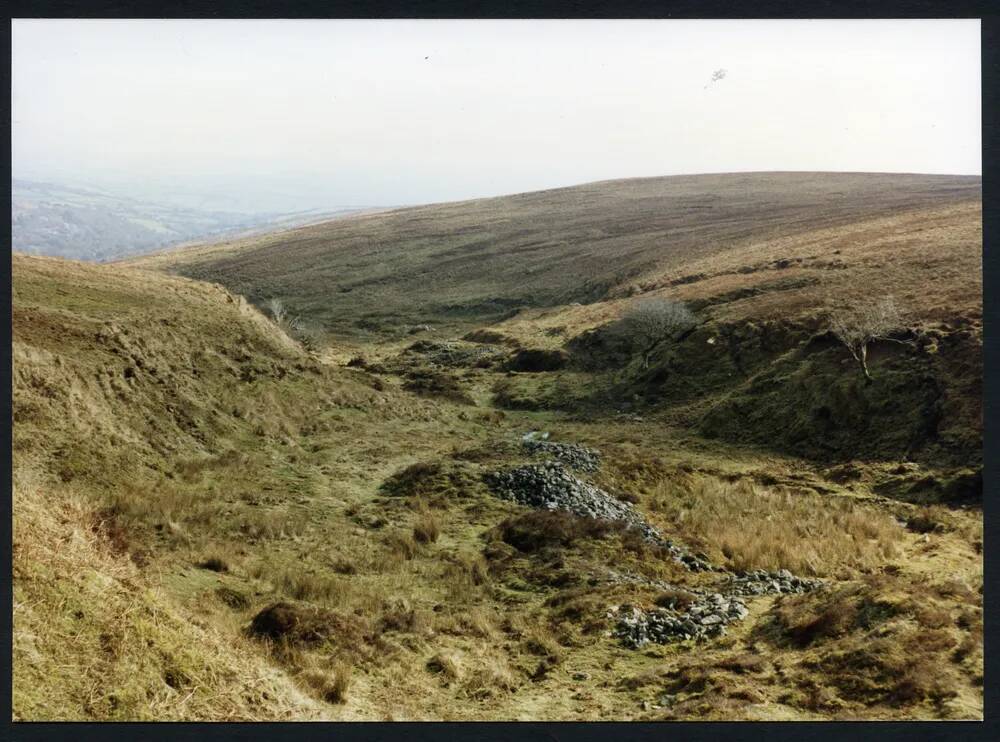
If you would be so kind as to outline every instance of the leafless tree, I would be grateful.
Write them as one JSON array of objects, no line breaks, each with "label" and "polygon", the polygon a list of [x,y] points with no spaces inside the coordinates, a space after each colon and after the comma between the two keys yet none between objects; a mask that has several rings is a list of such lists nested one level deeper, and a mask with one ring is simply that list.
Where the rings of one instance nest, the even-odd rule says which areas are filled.
[{"label": "leafless tree", "polygon": [[651,354],[663,341],[674,338],[677,334],[694,326],[697,322],[695,315],[681,302],[660,298],[651,298],[638,301],[627,310],[619,324],[619,331],[640,348],[643,360],[643,368],[648,368]]},{"label": "leafless tree", "polygon": [[280,328],[286,332],[290,332],[298,330],[301,324],[298,316],[290,317],[282,301],[277,298],[271,298],[268,303],[268,308],[275,322]]},{"label": "leafless tree", "polygon": [[904,322],[903,316],[895,301],[890,295],[877,301],[861,303],[850,308],[831,311],[829,318],[830,329],[847,349],[858,363],[866,379],[870,381],[871,377],[867,364],[867,355],[870,344],[876,340],[885,340],[893,342],[907,342],[889,337],[890,334],[903,328]]},{"label": "leafless tree", "polygon": [[275,322],[280,325],[285,321],[286,315],[286,310],[282,301],[277,298],[271,298],[268,303],[268,308]]}]

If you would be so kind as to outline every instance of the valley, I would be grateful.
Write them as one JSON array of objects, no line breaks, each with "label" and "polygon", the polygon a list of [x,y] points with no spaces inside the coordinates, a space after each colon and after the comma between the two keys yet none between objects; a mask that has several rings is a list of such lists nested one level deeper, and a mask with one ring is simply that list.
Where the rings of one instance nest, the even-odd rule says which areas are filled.
[{"label": "valley", "polygon": [[[664,720],[981,719],[983,714],[982,595],[982,210],[979,177],[822,173],[753,173],[614,181],[478,201],[391,210],[100,265],[13,255],[14,454],[14,712],[17,719]],[[867,378],[832,321],[890,298],[898,319],[866,344]],[[685,325],[642,344],[635,328],[641,309],[681,305]]]}]

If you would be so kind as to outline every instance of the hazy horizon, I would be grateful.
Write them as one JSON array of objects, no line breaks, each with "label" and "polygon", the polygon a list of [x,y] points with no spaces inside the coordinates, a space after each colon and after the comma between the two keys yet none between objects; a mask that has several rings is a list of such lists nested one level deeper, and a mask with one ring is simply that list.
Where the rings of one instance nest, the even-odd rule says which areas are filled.
[{"label": "hazy horizon", "polygon": [[181,202],[188,206],[250,211],[293,211],[351,206],[391,206],[486,197],[619,178],[748,171],[906,172],[981,175],[979,21],[969,20],[839,21],[141,21],[14,20],[13,25],[13,176],[128,191],[133,197]]}]

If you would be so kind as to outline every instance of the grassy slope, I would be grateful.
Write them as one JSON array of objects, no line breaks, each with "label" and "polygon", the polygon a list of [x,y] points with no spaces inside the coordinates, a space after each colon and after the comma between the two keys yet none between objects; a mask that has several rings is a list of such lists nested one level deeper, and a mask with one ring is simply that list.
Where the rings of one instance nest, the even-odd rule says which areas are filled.
[{"label": "grassy slope", "polygon": [[459,326],[494,319],[517,307],[550,306],[598,300],[620,285],[726,253],[735,247],[905,210],[975,200],[980,198],[980,179],[975,177],[875,174],[755,173],[622,180],[474,201],[408,208],[348,219],[244,241],[180,251],[139,259],[137,263],[221,283],[257,303],[273,296],[284,298],[293,310],[344,336],[368,327],[389,332],[425,322]]},{"label": "grassy slope", "polygon": [[[644,411],[658,410],[670,420],[735,440],[751,441],[813,457],[901,458],[906,455],[956,466],[977,466],[981,459],[982,299],[981,262],[981,204],[972,202],[915,210],[858,221],[850,225],[754,241],[719,255],[656,274],[619,290],[616,298],[588,305],[528,311],[490,328],[531,347],[569,347],[584,367],[604,366],[618,385],[617,393],[602,404],[634,404],[636,394]],[[664,344],[648,372],[640,369],[601,334],[638,298],[660,296],[684,301],[697,310],[701,327],[679,344]],[[893,295],[917,337],[919,349],[885,343],[872,347],[873,385],[865,385],[848,353],[834,341],[823,337],[828,310],[870,301]],[[822,407],[831,413],[825,418],[815,417]],[[559,401],[538,393],[543,403]]]},{"label": "grassy slope", "polygon": [[[604,384],[599,375],[577,371],[508,376],[488,367],[450,370],[476,406],[414,396],[401,390],[399,376],[319,365],[225,289],[140,270],[14,257],[15,465],[18,472],[15,641],[15,712],[22,718],[160,716],[169,702],[186,718],[583,718],[981,718],[981,524],[977,511],[922,509],[874,496],[895,463],[879,461],[848,473],[757,447],[699,438],[682,409],[644,421],[602,414],[590,421],[553,410],[499,412],[490,408],[491,388],[501,378],[531,385]],[[623,602],[650,605],[658,590],[648,585],[614,585],[601,580],[609,568],[692,586],[713,578],[679,572],[653,554],[631,551],[615,537],[575,542],[524,555],[500,542],[494,527],[520,510],[486,495],[477,477],[483,470],[524,459],[507,444],[531,426],[596,446],[606,454],[601,484],[639,497],[639,507],[664,531],[732,567],[786,568],[835,579],[836,612],[823,597],[752,600],[750,618],[717,643],[628,651],[606,636],[608,606]],[[838,249],[852,268],[837,271],[810,264],[789,269],[846,277],[872,257],[862,222],[848,228],[749,240],[696,271],[721,275],[670,287],[670,281],[694,268],[651,265],[631,292],[687,291],[694,302],[771,280],[772,270],[738,271],[744,265]],[[334,611],[341,633],[319,646],[264,646],[241,632],[257,610],[279,598]],[[628,300],[625,283],[606,302],[525,312],[497,328],[530,345],[555,345],[614,318]],[[946,234],[955,254],[971,255],[978,228],[976,208],[953,204],[951,218],[929,217],[934,245]],[[56,543],[86,541],[80,560],[122,596],[102,601],[78,586]],[[389,497],[378,486],[393,472],[412,462],[437,462],[444,468],[425,484]],[[712,304],[712,321],[743,323],[766,309],[775,291]],[[910,266],[927,259],[925,242],[893,238],[928,226],[908,221],[880,231]],[[976,302],[940,293],[959,282],[937,267],[924,276],[945,275],[933,290],[942,311],[975,321]],[[366,346],[365,353],[406,370],[422,364],[395,344]],[[248,675],[273,677],[268,699],[239,700]],[[431,520],[440,534],[428,544],[414,541],[414,527]],[[332,703],[328,690],[349,671],[347,701]],[[210,556],[227,563],[225,573],[196,567]],[[205,671],[220,664],[242,669],[229,677]],[[907,477],[924,476],[920,465],[906,464]],[[137,666],[143,692],[129,692]],[[106,625],[124,627],[109,644]],[[812,284],[777,292],[792,297]],[[87,636],[82,653],[70,636]],[[903,527],[897,518],[935,527]],[[148,637],[157,652],[137,650]],[[61,675],[89,678],[76,686]]]}]

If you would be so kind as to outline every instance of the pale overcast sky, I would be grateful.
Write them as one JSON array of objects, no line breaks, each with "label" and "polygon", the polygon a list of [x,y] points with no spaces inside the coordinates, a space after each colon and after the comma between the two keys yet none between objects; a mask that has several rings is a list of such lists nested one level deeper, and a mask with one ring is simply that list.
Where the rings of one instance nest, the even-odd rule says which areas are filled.
[{"label": "pale overcast sky", "polygon": [[[15,20],[13,26],[13,163],[15,176],[116,185],[150,197],[193,192],[241,208],[285,210],[350,205],[396,205],[496,195],[619,177],[758,170],[825,170],[980,174],[980,29],[978,20],[906,21],[135,21]],[[717,69],[725,69],[725,78],[710,82]]]}]

